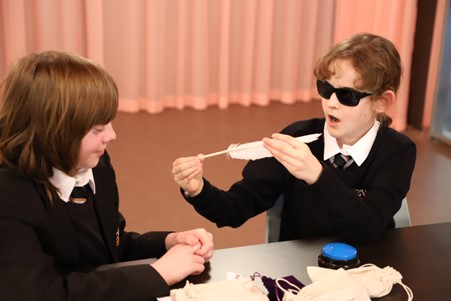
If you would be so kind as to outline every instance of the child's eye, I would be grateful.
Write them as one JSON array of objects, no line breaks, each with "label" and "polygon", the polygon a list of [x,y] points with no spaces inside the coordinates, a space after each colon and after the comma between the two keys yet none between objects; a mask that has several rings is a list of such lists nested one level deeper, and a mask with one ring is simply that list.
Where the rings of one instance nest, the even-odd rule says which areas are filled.
[{"label": "child's eye", "polygon": [[97,126],[93,128],[93,132],[97,134],[98,133],[100,133],[105,130],[105,127],[103,126]]}]

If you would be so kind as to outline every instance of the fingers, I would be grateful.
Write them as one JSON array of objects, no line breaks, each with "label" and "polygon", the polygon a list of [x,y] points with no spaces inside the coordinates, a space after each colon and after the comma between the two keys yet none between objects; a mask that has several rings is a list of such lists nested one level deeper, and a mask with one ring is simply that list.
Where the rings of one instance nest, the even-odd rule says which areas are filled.
[{"label": "fingers", "polygon": [[190,245],[192,254],[191,259],[194,265],[193,270],[191,273],[193,275],[197,275],[203,272],[205,268],[205,264],[208,260],[203,256],[199,254],[196,253],[201,249],[201,245],[200,243],[193,246],[191,246]]},{"label": "fingers", "polygon": [[279,133],[275,133],[270,136],[273,138],[273,139],[282,141],[288,144],[291,144],[293,142],[298,141],[292,137],[292,136]]},{"label": "fingers", "polygon": [[184,158],[180,158],[173,162],[173,166],[172,173],[176,182],[184,181],[188,181],[196,176],[202,168],[202,161],[197,157],[188,157]]},{"label": "fingers", "polygon": [[203,184],[203,180],[202,176],[203,168],[202,161],[197,157],[187,157],[183,158],[180,158],[173,162],[173,166],[172,173],[174,177],[174,181],[190,196],[193,197],[202,191]]},{"label": "fingers", "polygon": [[291,166],[298,164],[300,160],[301,161],[305,159],[306,153],[309,149],[306,144],[297,140],[291,136],[280,134],[273,134],[272,139],[268,138],[263,138],[264,145],[271,154],[280,162],[288,168],[287,164]]},{"label": "fingers", "polygon": [[203,272],[205,268],[205,259],[201,256],[195,254],[195,251],[200,248],[200,244],[192,246],[179,244],[170,249],[168,252],[159,259],[150,265],[163,277],[163,279],[170,285],[174,284],[185,278],[186,276],[194,274],[199,274]]},{"label": "fingers", "polygon": [[210,260],[213,255],[214,244],[213,243],[213,236],[211,233],[207,232],[204,229],[205,233],[205,234],[199,237],[200,238],[201,246],[198,250],[196,250],[195,254],[199,255],[206,259],[207,261]]},{"label": "fingers", "polygon": [[287,152],[299,149],[306,149],[304,148],[308,146],[306,144],[298,140],[291,136],[278,133],[276,133],[272,135],[272,139],[268,138],[264,138],[264,144],[276,149],[281,152]]},{"label": "fingers", "polygon": [[177,233],[177,243],[190,245],[191,246],[195,246],[199,245],[199,247],[193,251],[194,253],[208,260],[212,258],[214,245],[213,242],[213,235],[204,229],[200,228],[196,229],[188,231]]},{"label": "fingers", "polygon": [[272,139],[268,138],[263,138],[264,145],[267,149],[274,157],[277,160],[294,176],[305,181],[309,184],[315,183],[317,181],[323,170],[323,166],[312,153],[308,145],[291,136],[278,133],[272,135]]},{"label": "fingers", "polygon": [[179,248],[184,249],[183,253],[185,253],[185,257],[187,258],[188,262],[192,263],[191,267],[191,271],[190,274],[197,274],[202,272],[205,268],[204,264],[206,263],[206,259],[202,256],[201,256],[195,253],[200,249],[201,245],[200,243],[197,244],[192,246],[188,245],[178,245],[177,248]]}]

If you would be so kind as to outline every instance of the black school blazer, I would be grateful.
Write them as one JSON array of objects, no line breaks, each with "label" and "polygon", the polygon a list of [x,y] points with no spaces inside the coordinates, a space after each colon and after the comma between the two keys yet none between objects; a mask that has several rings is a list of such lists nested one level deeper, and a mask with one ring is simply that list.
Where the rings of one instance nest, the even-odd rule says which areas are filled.
[{"label": "black school blazer", "polygon": [[[93,271],[95,267],[90,267],[79,261],[76,236],[63,202],[57,199],[52,204],[46,194],[43,186],[21,175],[18,170],[0,165],[0,257],[0,300],[151,300],[159,296],[168,295],[169,289],[166,283],[152,267],[145,265],[101,271]],[[98,165],[93,171],[96,184],[96,192],[94,202],[100,227],[108,253],[104,255],[109,263],[145,258],[160,257],[165,253],[164,239],[169,232],[150,232],[142,234],[124,231],[125,220],[119,211],[119,201],[115,175],[109,156],[106,152],[100,160]]]}]

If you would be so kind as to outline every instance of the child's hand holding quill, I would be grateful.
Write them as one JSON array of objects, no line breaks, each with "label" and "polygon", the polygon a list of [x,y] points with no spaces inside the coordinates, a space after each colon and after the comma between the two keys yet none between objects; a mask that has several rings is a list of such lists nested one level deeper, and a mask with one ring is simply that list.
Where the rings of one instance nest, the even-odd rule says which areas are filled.
[{"label": "child's hand holding quill", "polygon": [[[242,144],[232,144],[225,150],[205,155],[201,154],[197,156],[185,157],[180,158],[174,161],[172,172],[175,181],[185,192],[185,196],[193,197],[197,195],[202,191],[203,185],[203,159],[211,157],[226,154],[231,158],[237,159],[256,160],[263,158],[270,157],[277,153],[276,159],[284,165],[291,172],[296,176],[303,176],[302,169],[302,164],[293,165],[292,161],[295,160],[296,156],[301,157],[304,155],[299,151],[303,148],[309,150],[305,143],[316,141],[321,134],[314,134],[294,138],[290,136],[279,134],[274,134],[272,139],[266,138],[262,141],[258,141]],[[298,151],[294,151],[287,146],[298,149]],[[318,168],[317,164],[311,168]],[[322,169],[321,163],[317,162]],[[282,144],[288,144],[285,146]]]}]

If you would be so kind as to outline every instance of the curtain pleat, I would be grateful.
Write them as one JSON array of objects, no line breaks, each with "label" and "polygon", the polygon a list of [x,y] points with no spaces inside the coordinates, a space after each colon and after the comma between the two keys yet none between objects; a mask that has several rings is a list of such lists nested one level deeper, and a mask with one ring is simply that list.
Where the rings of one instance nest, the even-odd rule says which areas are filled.
[{"label": "curtain pleat", "polygon": [[0,77],[4,76],[9,66],[18,58],[31,52],[52,49],[74,52],[98,62],[110,72],[117,82],[120,92],[120,111],[157,113],[169,108],[181,110],[188,108],[202,110],[210,106],[217,106],[224,109],[233,104],[266,106],[272,101],[290,104],[300,101],[311,101],[317,97],[312,70],[315,60],[334,43],[355,33],[365,31],[380,34],[392,40],[397,46],[403,59],[404,75],[399,97],[391,113],[394,118],[394,128],[401,129],[405,128],[407,117],[408,88],[416,14],[416,1],[406,0],[321,0],[317,1],[307,0],[135,0],[131,1],[115,0],[0,0]]},{"label": "curtain pleat", "polygon": [[396,101],[388,113],[393,117],[393,122],[392,127],[399,130],[405,130],[407,123],[408,95],[413,47],[416,17],[416,1],[402,0],[395,1],[387,0],[368,0],[364,1],[354,0],[337,0],[336,13],[336,23],[334,37],[334,42],[340,41],[352,34],[360,32],[371,32],[385,37],[391,40],[396,46],[400,54],[403,65],[403,75],[397,97]]}]

